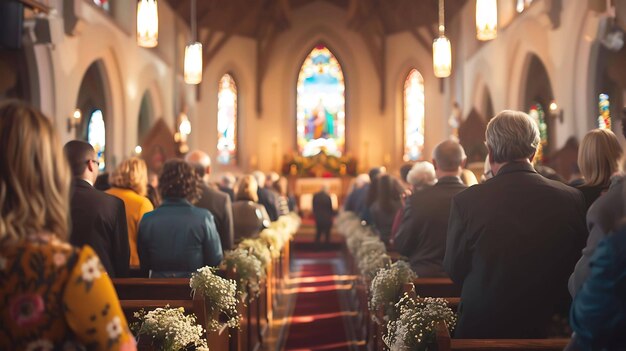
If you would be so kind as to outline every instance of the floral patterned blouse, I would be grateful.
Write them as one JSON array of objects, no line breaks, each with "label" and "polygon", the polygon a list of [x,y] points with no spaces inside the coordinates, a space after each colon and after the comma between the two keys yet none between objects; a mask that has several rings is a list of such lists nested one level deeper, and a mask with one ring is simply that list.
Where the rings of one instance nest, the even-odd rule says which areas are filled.
[{"label": "floral patterned blouse", "polygon": [[112,283],[94,251],[88,246],[78,249],[61,242],[50,235],[38,235],[0,248],[0,332],[0,350],[25,350],[29,351],[60,350],[135,350],[135,341],[129,329]]}]

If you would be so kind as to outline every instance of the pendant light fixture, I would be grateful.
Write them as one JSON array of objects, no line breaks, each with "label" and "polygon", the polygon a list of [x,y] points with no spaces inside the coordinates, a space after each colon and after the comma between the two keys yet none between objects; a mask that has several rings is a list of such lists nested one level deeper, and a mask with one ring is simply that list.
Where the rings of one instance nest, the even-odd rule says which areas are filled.
[{"label": "pendant light fixture", "polygon": [[498,17],[497,4],[497,0],[476,0],[476,22],[477,40],[486,41],[494,39],[497,37],[497,23]]},{"label": "pendant light fixture", "polygon": [[444,8],[444,0],[439,0],[439,37],[434,40],[433,45],[433,67],[435,76],[439,78],[444,78],[450,76],[451,72],[451,44],[449,40],[445,35]]},{"label": "pendant light fixture", "polygon": [[191,0],[191,24],[192,42],[186,46],[185,50],[184,65],[184,79],[187,84],[199,84],[202,80],[203,61],[202,60],[202,44],[196,40],[197,25],[196,20],[196,0]]},{"label": "pendant light fixture", "polygon": [[140,0],[137,4],[137,42],[140,47],[152,48],[158,46],[158,11],[157,0]]}]

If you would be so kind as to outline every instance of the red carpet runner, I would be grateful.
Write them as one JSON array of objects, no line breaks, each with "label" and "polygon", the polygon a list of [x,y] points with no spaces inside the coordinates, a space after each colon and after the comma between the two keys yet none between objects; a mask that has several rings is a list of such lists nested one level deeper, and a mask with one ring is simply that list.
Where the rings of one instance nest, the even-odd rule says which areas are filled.
[{"label": "red carpet runner", "polygon": [[350,314],[342,309],[339,293],[350,288],[344,277],[337,275],[337,260],[339,256],[338,251],[306,252],[295,252],[295,273],[292,282],[292,292],[297,294],[294,309],[285,344],[285,350],[297,351],[322,350],[328,351],[351,350],[352,341],[348,339],[348,335],[345,324],[349,317],[345,317]]}]

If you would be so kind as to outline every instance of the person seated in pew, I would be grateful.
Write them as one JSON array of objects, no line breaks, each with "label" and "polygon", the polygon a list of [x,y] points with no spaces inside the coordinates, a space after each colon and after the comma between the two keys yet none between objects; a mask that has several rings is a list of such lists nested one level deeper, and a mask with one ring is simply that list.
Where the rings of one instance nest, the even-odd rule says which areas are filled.
[{"label": "person seated in pew", "polygon": [[566,315],[571,300],[567,291],[567,279],[585,242],[587,232],[584,221],[585,201],[581,192],[564,184],[550,180],[536,173],[531,163],[535,155],[540,140],[538,126],[525,112],[504,110],[493,118],[487,126],[486,137],[490,166],[495,176],[484,183],[471,187],[456,195],[452,201],[444,261],[444,268],[454,282],[462,286],[458,323],[455,330],[455,338],[543,338],[548,336],[550,326],[555,314]]},{"label": "person seated in pew", "polygon": [[622,225],[621,229],[616,233],[608,236],[600,241],[591,259],[589,276],[578,293],[572,305],[570,316],[570,324],[575,333],[568,350],[626,350],[626,227]]},{"label": "person seated in pew", "polygon": [[137,238],[139,223],[145,213],[155,210],[150,200],[146,197],[148,178],[147,165],[143,159],[136,157],[132,157],[120,163],[110,176],[110,182],[112,186],[106,193],[112,195],[122,200],[125,206],[126,219],[128,230],[128,237],[130,249],[130,264],[131,268],[135,269],[139,268],[139,259],[137,251]]},{"label": "person seated in pew", "polygon": [[188,277],[199,268],[206,266],[217,266],[223,258],[223,253],[213,216],[208,210],[196,207],[191,204],[199,197],[198,183],[200,180],[192,166],[181,160],[176,159],[165,162],[159,181],[159,189],[163,197],[163,202],[159,208],[144,215],[139,225],[138,244],[139,259],[142,272],[153,278],[183,278]]},{"label": "person seated in pew", "polygon": [[234,235],[232,209],[231,199],[228,194],[212,187],[208,183],[211,172],[211,157],[203,151],[195,150],[186,155],[185,160],[194,167],[197,174],[201,178],[200,187],[200,197],[195,204],[198,207],[206,209],[214,216],[216,227],[220,236],[221,245],[224,251],[234,249]]},{"label": "person seated in pew", "polygon": [[448,140],[437,145],[433,153],[433,163],[438,181],[434,186],[427,187],[412,194],[406,203],[403,219],[394,242],[395,249],[401,254],[408,257],[412,268],[419,277],[447,277],[443,267],[443,260],[445,252],[448,221],[450,214],[450,205],[452,197],[467,188],[462,182],[460,178],[466,159],[463,147],[455,141]]},{"label": "person seated in pew", "polygon": [[72,245],[80,247],[86,245],[92,247],[99,257],[105,269],[112,278],[120,278],[129,276],[129,265],[130,249],[127,222],[124,202],[116,197],[96,189],[93,185],[98,176],[99,170],[95,151],[92,145],[86,142],[78,140],[72,140],[64,145],[64,154],[69,163],[73,178],[70,199],[70,206],[71,228],[69,240]]},{"label": "person seated in pew", "polygon": [[255,177],[251,175],[246,175],[240,179],[236,186],[235,202],[232,204],[233,217],[237,219],[234,221],[235,241],[239,242],[244,239],[258,237],[260,231],[270,226],[270,218],[264,206],[258,202],[258,184]]},{"label": "person seated in pew", "polygon": [[[8,102],[0,106],[0,225],[0,329],[0,350],[136,350],[134,338],[129,329],[114,288],[97,255],[88,245],[77,249],[67,244],[69,195],[72,176],[51,121],[40,112],[19,102]],[[82,161],[91,163],[91,159]]]}]

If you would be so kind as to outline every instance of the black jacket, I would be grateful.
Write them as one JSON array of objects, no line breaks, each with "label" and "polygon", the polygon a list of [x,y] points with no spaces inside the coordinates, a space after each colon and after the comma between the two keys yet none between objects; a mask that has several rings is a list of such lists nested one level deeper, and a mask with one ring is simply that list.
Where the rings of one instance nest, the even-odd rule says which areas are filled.
[{"label": "black jacket", "polygon": [[332,224],[332,220],[334,212],[333,210],[331,197],[324,191],[320,191],[313,195],[312,206],[313,212],[315,219],[317,227],[330,227]]},{"label": "black jacket", "polygon": [[215,224],[220,238],[222,248],[224,251],[233,249],[234,244],[233,219],[231,201],[229,195],[219,190],[210,187],[203,183],[201,185],[201,197],[195,204],[196,207],[207,209],[214,217]]},{"label": "black jacket", "polygon": [[74,179],[73,184],[70,204],[71,224],[70,244],[80,247],[86,245],[91,246],[99,257],[104,267],[111,277],[127,277],[129,270],[129,246],[125,208],[123,201],[116,197],[97,190],[84,180]]},{"label": "black jacket", "polygon": [[436,277],[447,276],[443,268],[443,260],[445,252],[448,221],[450,214],[451,201],[454,196],[467,188],[458,177],[443,177],[433,186],[414,193],[407,199],[402,220],[394,241],[394,245],[397,251],[403,255],[409,257],[412,269],[416,272],[419,277]]},{"label": "black jacket", "polygon": [[587,232],[585,225],[585,200],[579,191],[556,181],[549,180],[536,173],[529,163],[516,163],[505,164],[496,176],[485,183],[468,188],[453,198],[448,229],[444,266],[451,279],[462,286],[461,303],[458,310],[459,318],[454,337],[461,338],[542,338],[547,336],[551,319],[555,313],[566,313],[571,301],[567,289],[567,281],[585,243]]},{"label": "black jacket", "polygon": [[258,203],[264,206],[268,214],[271,221],[276,221],[278,218],[278,214],[277,201],[276,194],[272,190],[259,186],[257,191],[258,199]]}]

